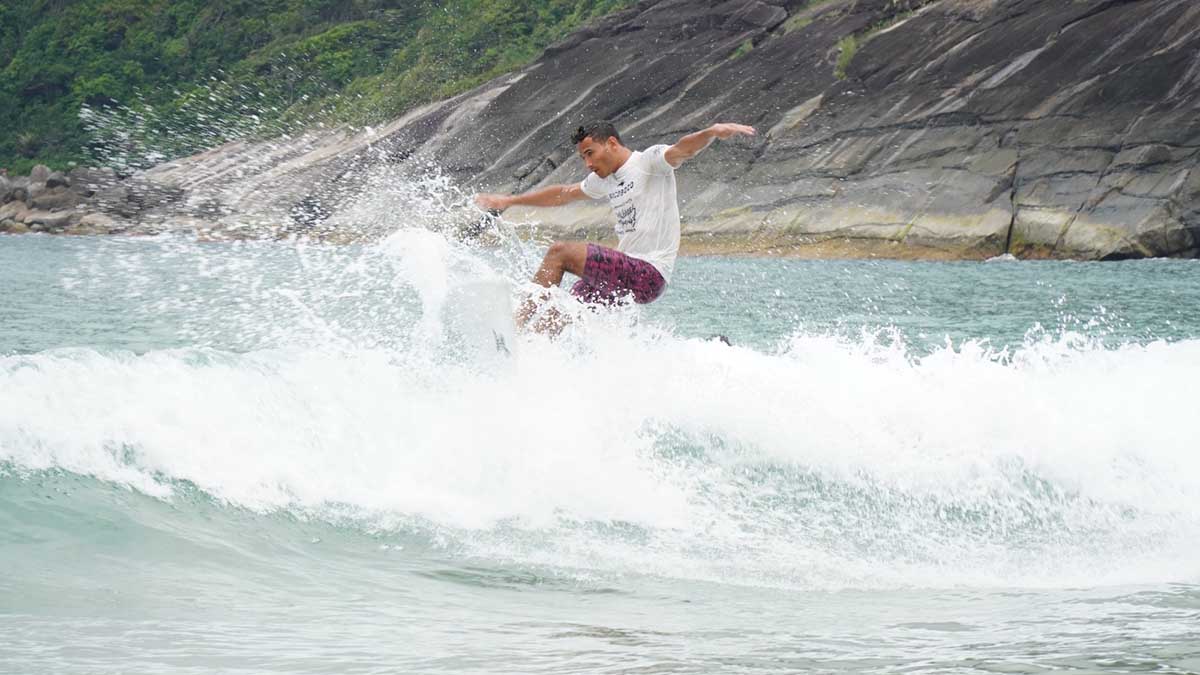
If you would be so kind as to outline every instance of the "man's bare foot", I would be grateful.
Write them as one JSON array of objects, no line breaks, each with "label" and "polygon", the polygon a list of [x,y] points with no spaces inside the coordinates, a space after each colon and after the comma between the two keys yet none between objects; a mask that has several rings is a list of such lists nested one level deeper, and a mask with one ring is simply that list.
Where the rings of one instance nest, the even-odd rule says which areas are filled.
[{"label": "man's bare foot", "polygon": [[569,318],[549,303],[550,299],[550,291],[544,291],[529,296],[521,304],[514,316],[514,320],[519,330],[528,330],[553,337],[557,336],[570,322]]},{"label": "man's bare foot", "polygon": [[[534,295],[529,295],[520,305],[514,315],[514,322],[519,330],[525,330],[529,321],[536,313],[540,304],[539,300],[535,299]],[[546,299],[547,295],[543,293],[542,302]]]}]

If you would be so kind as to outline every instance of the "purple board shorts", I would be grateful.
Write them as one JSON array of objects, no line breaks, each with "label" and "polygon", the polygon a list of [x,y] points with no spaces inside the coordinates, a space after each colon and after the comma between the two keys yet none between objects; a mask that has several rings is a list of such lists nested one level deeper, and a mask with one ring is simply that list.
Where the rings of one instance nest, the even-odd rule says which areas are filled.
[{"label": "purple board shorts", "polygon": [[661,295],[666,283],[659,271],[649,262],[629,256],[617,250],[595,244],[589,243],[583,277],[571,287],[570,293],[586,303],[612,304],[624,296],[631,296],[636,303],[643,304],[651,302]]}]

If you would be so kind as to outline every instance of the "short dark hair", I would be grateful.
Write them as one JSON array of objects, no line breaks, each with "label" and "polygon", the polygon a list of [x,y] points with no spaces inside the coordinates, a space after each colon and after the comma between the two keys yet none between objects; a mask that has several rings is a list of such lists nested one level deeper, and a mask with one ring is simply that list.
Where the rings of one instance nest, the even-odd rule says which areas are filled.
[{"label": "short dark hair", "polygon": [[577,145],[590,136],[594,142],[600,143],[604,143],[610,138],[615,138],[618,143],[622,143],[620,137],[615,127],[611,122],[605,121],[598,121],[578,127],[572,136],[572,140],[573,144]]}]

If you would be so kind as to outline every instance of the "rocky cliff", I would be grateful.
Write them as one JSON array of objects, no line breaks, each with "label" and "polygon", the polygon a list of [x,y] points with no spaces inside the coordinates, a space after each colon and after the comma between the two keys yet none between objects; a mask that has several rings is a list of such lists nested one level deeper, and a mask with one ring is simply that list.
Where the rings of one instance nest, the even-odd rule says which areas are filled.
[{"label": "rocky cliff", "polygon": [[[82,213],[98,210],[139,227],[186,227],[256,235],[362,233],[379,229],[364,206],[388,176],[433,165],[467,189],[515,190],[582,179],[584,169],[567,138],[583,120],[612,119],[634,148],[667,141],[714,121],[738,121],[758,126],[758,138],[713,148],[679,171],[686,244],[695,250],[778,250],[801,254],[979,258],[1000,255],[1102,259],[1151,256],[1200,256],[1200,3],[1190,0],[732,0],[725,2],[645,1],[570,35],[529,66],[451,100],[421,108],[375,131],[316,130],[295,139],[236,143],[158,167],[132,179],[81,190],[75,220],[42,229],[77,227]],[[510,218],[536,218],[560,234],[599,233],[612,219],[600,205],[507,214]],[[93,214],[92,229],[113,229]]]}]

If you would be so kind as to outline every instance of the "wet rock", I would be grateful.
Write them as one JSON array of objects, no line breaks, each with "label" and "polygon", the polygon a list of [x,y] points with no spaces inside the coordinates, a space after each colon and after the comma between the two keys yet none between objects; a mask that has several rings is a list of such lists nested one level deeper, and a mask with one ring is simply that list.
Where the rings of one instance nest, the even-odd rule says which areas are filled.
[{"label": "wet rock", "polygon": [[77,225],[73,226],[76,230],[70,233],[81,234],[111,234],[121,232],[129,228],[129,224],[102,213],[89,213],[82,216]]},{"label": "wet rock", "polygon": [[24,222],[26,215],[31,211],[24,201],[12,201],[0,206],[0,220],[11,220],[19,222]]},{"label": "wet rock", "polygon": [[28,225],[35,231],[41,231],[52,232],[65,228],[73,219],[80,217],[71,212],[30,211],[24,215],[23,222]]},{"label": "wet rock", "polygon": [[0,220],[0,232],[11,234],[22,234],[27,233],[31,230],[24,223],[11,220]]}]

